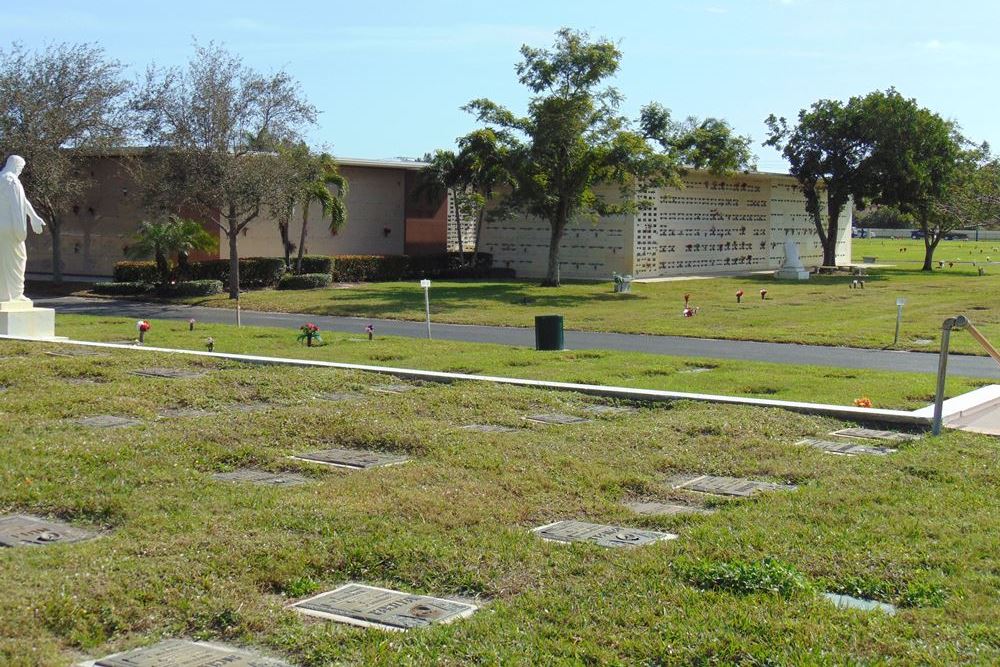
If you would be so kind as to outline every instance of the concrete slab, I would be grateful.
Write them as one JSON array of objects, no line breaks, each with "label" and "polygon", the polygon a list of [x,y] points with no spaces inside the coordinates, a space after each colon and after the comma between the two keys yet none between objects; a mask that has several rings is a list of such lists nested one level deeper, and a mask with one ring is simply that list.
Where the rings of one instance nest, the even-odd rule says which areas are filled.
[{"label": "concrete slab", "polygon": [[994,404],[976,411],[970,411],[956,418],[950,419],[947,423],[948,427],[960,430],[996,436],[1000,436],[1000,404]]},{"label": "concrete slab", "polygon": [[472,615],[477,609],[476,605],[447,599],[414,594],[355,583],[350,583],[338,588],[292,604],[290,608],[307,615],[363,627],[373,627],[395,631],[404,631],[436,624],[445,624]]},{"label": "concrete slab", "polygon": [[678,539],[676,534],[640,529],[570,520],[564,520],[538,527],[531,531],[546,541],[566,543],[583,542],[611,548],[642,546],[660,541]]},{"label": "concrete slab", "polygon": [[96,660],[80,663],[78,667],[168,667],[172,666],[189,667],[291,667],[288,663],[219,645],[175,639],[169,639],[150,646],[142,647],[104,657]]}]

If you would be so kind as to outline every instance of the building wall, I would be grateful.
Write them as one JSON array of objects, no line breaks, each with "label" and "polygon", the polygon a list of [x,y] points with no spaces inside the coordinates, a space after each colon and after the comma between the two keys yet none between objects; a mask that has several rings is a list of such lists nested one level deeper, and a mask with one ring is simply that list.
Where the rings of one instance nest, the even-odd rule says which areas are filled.
[{"label": "building wall", "polygon": [[[447,204],[447,250],[456,252],[459,250],[457,221],[458,217],[457,206],[457,199],[453,196],[449,196]],[[475,249],[477,226],[477,221],[475,216],[464,215],[462,221],[462,243],[463,247],[466,252],[471,252]]]},{"label": "building wall", "polygon": [[[61,244],[64,275],[110,276],[115,263],[126,259],[125,253],[131,242],[139,223],[146,218],[138,188],[121,162],[115,158],[92,158],[84,168],[89,170],[93,185],[81,194],[77,204],[62,213]],[[28,255],[27,272],[32,273],[50,273],[52,269],[52,236],[47,228],[41,236],[29,232],[26,243]]]},{"label": "building wall", "polygon": [[[692,172],[683,178],[683,187],[650,188],[637,194],[641,206],[634,215],[574,221],[566,233],[560,251],[560,271],[562,278],[609,279],[613,271],[645,278],[689,275],[739,273],[778,269],[784,260],[784,243],[789,237],[797,242],[804,265],[817,267],[822,261],[822,249],[812,221],[805,212],[805,201],[795,180],[788,176],[752,173],[729,177],[715,177],[703,172]],[[543,221],[522,217],[486,223],[483,233],[483,250],[494,253],[494,266],[514,268],[521,277],[545,276],[549,243],[549,225]],[[850,262],[850,206],[841,218],[838,242],[838,263]]]},{"label": "building wall", "polygon": [[[560,254],[560,276],[566,278],[582,278],[609,279],[614,272],[631,274],[633,265],[633,238],[634,218],[630,215],[577,217],[569,223],[562,240]],[[518,216],[500,220],[488,220],[484,222],[480,247],[482,251],[493,254],[493,267],[514,269],[518,277],[544,277],[547,271],[551,229],[547,221],[528,216]],[[619,196],[617,188],[608,186],[598,191],[610,200]]]},{"label": "building wall", "polygon": [[449,209],[452,198],[446,197],[439,201],[431,201],[426,198],[416,198],[412,194],[418,180],[419,172],[410,169],[405,176],[405,237],[404,250],[407,255],[421,255],[445,252],[449,244]]},{"label": "building wall", "polygon": [[[320,206],[314,203],[311,207],[304,253],[312,255],[363,254],[403,254],[405,239],[405,202],[404,193],[406,172],[401,169],[341,166],[340,171],[349,181],[349,190],[347,200],[347,223],[336,233],[330,232],[328,220],[321,220]],[[239,241],[239,252],[241,257],[264,256],[280,256],[282,252],[277,223],[273,216],[267,213],[247,227]],[[292,240],[297,244],[301,231],[301,214],[297,208],[289,227]],[[220,247],[220,257],[229,257],[228,245],[224,242]]]}]

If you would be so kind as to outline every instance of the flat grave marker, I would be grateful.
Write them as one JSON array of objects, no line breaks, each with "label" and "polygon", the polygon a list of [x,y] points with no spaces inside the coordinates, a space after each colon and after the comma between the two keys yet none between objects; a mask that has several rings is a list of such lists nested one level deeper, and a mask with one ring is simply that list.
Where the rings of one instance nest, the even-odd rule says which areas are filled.
[{"label": "flat grave marker", "polygon": [[289,458],[307,462],[357,470],[403,464],[408,461],[410,457],[382,452],[344,448],[331,448],[290,456]]},{"label": "flat grave marker", "polygon": [[388,630],[401,631],[437,624],[444,624],[472,615],[478,608],[472,604],[433,597],[413,594],[355,583],[349,583],[337,588],[290,605],[290,607],[303,614],[363,627],[374,627]]},{"label": "flat grave marker", "polygon": [[142,424],[142,421],[137,419],[113,415],[97,415],[76,419],[75,422],[80,425],[91,428],[124,428],[136,426]]},{"label": "flat grave marker", "polygon": [[512,427],[494,424],[470,424],[459,427],[463,430],[487,433],[509,433],[518,431],[519,429]]},{"label": "flat grave marker", "polygon": [[177,418],[194,418],[214,415],[215,413],[209,410],[193,407],[171,407],[158,410],[158,417],[166,419]]},{"label": "flat grave marker", "polygon": [[691,374],[697,374],[714,371],[714,368],[710,367],[690,367],[679,371],[680,373]]},{"label": "flat grave marker", "polygon": [[796,486],[739,478],[705,475],[680,475],[669,480],[670,486],[675,489],[681,489],[716,495],[748,497],[761,492],[777,490],[794,490]]},{"label": "flat grave marker", "polygon": [[362,394],[355,392],[320,392],[314,396],[318,400],[334,402],[357,400],[362,398]]},{"label": "flat grave marker", "polygon": [[715,510],[691,505],[676,503],[666,503],[655,501],[632,501],[624,503],[626,507],[639,514],[657,516],[689,514],[695,514],[706,515],[715,513]]},{"label": "flat grave marker", "polygon": [[143,647],[82,663],[81,667],[248,667],[290,667],[286,662],[274,659],[261,657],[247,652],[222,646],[199,642],[171,639],[147,647]]},{"label": "flat grave marker", "polygon": [[213,478],[220,481],[235,482],[245,482],[260,485],[284,487],[304,484],[310,481],[307,477],[294,473],[275,473],[253,469],[241,469],[231,472],[213,474]]},{"label": "flat grave marker", "polygon": [[103,384],[107,382],[107,380],[103,378],[87,377],[64,377],[60,379],[68,384],[79,386]]},{"label": "flat grave marker", "polygon": [[62,522],[53,521],[29,515],[16,514],[0,516],[0,547],[44,546],[53,544],[70,543],[93,538],[95,534]]},{"label": "flat grave marker", "polygon": [[827,453],[832,454],[848,456],[854,456],[866,454],[871,455],[886,455],[896,452],[897,450],[889,448],[858,445],[850,442],[826,440],[815,438],[804,438],[794,444],[808,446],[819,449]]},{"label": "flat grave marker", "polygon": [[563,543],[585,542],[611,548],[638,546],[642,546],[659,541],[677,539],[676,534],[610,525],[605,525],[573,520],[564,520],[532,529],[533,532],[545,540]]},{"label": "flat grave marker", "polygon": [[528,416],[524,418],[528,421],[536,423],[551,425],[566,425],[584,423],[591,421],[587,418],[559,413],[548,413]]},{"label": "flat grave marker", "polygon": [[620,415],[636,413],[638,409],[631,406],[618,406],[598,404],[595,404],[584,407],[584,411],[597,416],[620,416]]},{"label": "flat grave marker", "polygon": [[251,402],[230,403],[224,406],[225,408],[239,412],[248,413],[253,413],[267,411],[276,408],[276,404],[265,401],[255,401]]},{"label": "flat grave marker", "polygon": [[47,351],[44,353],[49,356],[65,358],[80,357],[103,357],[110,356],[106,353],[99,352],[85,348],[66,348]]},{"label": "flat grave marker", "polygon": [[371,387],[370,390],[377,393],[390,394],[400,394],[409,392],[418,389],[416,385],[401,383],[393,383]]},{"label": "flat grave marker", "polygon": [[890,604],[858,598],[846,595],[831,593],[823,593],[824,597],[831,602],[838,608],[845,609],[855,609],[863,611],[880,611],[890,615],[895,615],[896,611],[896,607]]},{"label": "flat grave marker", "polygon": [[895,442],[912,441],[918,440],[921,437],[918,435],[893,431],[871,429],[856,427],[852,427],[831,432],[830,435],[841,437],[860,439],[871,439]]},{"label": "flat grave marker", "polygon": [[202,377],[206,375],[207,371],[195,371],[187,369],[156,367],[138,369],[130,372],[131,375],[161,379],[193,379]]}]

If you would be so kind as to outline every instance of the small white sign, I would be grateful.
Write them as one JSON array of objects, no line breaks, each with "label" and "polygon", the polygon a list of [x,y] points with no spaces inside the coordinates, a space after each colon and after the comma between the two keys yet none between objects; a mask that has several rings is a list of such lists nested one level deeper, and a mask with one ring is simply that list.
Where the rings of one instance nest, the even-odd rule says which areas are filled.
[{"label": "small white sign", "polygon": [[428,279],[422,279],[420,282],[420,287],[426,289],[430,288],[432,282]]},{"label": "small white sign", "polygon": [[896,305],[899,306],[905,306],[907,302],[906,298],[901,297],[897,297],[896,301]]}]

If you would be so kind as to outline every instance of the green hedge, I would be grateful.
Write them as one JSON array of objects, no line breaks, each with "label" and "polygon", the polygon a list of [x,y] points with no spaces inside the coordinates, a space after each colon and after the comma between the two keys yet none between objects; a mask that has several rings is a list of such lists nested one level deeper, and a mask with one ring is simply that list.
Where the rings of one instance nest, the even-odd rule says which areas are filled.
[{"label": "green hedge", "polygon": [[167,297],[179,297],[208,296],[222,293],[224,288],[222,282],[218,280],[190,280],[159,287],[156,290],[159,295]]},{"label": "green hedge", "polygon": [[332,277],[330,273],[310,273],[299,275],[287,274],[280,280],[277,288],[280,290],[293,290],[314,289],[326,287],[330,286],[332,282]]},{"label": "green hedge", "polygon": [[151,283],[138,281],[132,281],[128,282],[102,282],[94,284],[90,290],[98,294],[116,296],[123,296],[142,295],[151,292],[154,288]]},{"label": "green hedge", "polygon": [[[285,271],[284,261],[280,258],[243,258],[239,260],[241,289],[275,287]],[[154,261],[125,261],[116,263],[114,271],[114,282],[140,282],[155,283],[160,280]],[[192,281],[216,280],[228,285],[229,273],[229,259],[219,259],[217,260],[193,261],[189,263],[189,276],[184,276]]]},{"label": "green hedge", "polygon": [[[334,258],[327,256],[307,256],[302,257],[301,274],[332,274]],[[296,268],[296,259],[292,258],[292,268]]]}]

